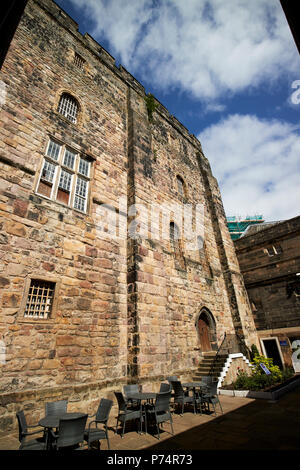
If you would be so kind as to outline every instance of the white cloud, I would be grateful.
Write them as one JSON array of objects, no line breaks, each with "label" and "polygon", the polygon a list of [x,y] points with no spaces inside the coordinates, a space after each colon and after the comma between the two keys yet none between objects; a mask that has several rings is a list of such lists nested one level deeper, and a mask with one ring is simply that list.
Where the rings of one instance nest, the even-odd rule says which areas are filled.
[{"label": "white cloud", "polygon": [[198,137],[202,144],[204,153],[210,162],[213,173],[219,183],[226,215],[246,215],[263,214],[266,220],[279,220],[286,219],[300,215],[300,135],[299,128],[287,123],[274,120],[263,120],[251,115],[241,115],[237,114],[229,116],[204,130]]},{"label": "white cloud", "polygon": [[227,3],[222,0],[161,0],[155,2],[151,0],[70,0],[74,4],[81,7],[95,26],[90,33],[101,43],[103,37],[109,41],[112,54],[120,56],[122,64],[133,74],[139,73],[145,83],[152,83],[164,90],[175,86],[192,93],[195,97],[210,101],[222,96],[241,91],[267,82],[269,87],[283,74],[298,72],[298,53],[279,1],[275,0],[231,0]]}]

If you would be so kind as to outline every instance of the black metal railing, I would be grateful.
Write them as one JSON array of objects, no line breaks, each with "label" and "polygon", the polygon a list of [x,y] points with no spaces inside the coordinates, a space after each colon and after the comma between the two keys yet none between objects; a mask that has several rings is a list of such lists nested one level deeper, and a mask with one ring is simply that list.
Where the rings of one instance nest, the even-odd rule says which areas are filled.
[{"label": "black metal railing", "polygon": [[209,372],[209,376],[213,376],[217,368],[217,365],[220,359],[220,356],[223,356],[236,353],[242,353],[247,359],[251,360],[251,354],[250,350],[245,343],[243,338],[237,333],[231,334],[226,334],[225,332],[222,342],[219,347]]}]

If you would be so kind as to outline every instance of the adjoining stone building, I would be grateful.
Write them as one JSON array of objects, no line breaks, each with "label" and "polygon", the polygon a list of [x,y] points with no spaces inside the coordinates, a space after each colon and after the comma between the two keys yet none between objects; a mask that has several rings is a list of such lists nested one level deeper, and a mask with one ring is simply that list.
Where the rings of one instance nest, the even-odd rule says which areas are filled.
[{"label": "adjoining stone building", "polygon": [[296,351],[300,352],[300,216],[287,220],[250,226],[242,237],[234,242],[238,259],[251,305],[261,347],[262,353],[269,357],[273,357],[275,363],[282,367],[294,365],[295,370],[300,371],[299,366],[291,359],[296,356]]},{"label": "adjoining stone building", "polygon": [[[0,260],[0,336],[3,360],[0,366],[0,427],[6,430],[16,426],[15,411],[29,408],[32,421],[43,413],[44,402],[66,397],[75,409],[92,410],[100,396],[111,396],[128,381],[139,381],[152,388],[171,373],[187,377],[196,370],[204,352],[217,350],[226,333],[242,335],[248,347],[258,342],[249,302],[232,241],[229,234],[218,185],[198,140],[157,101],[145,93],[143,86],[87,34],[81,34],[76,23],[51,0],[29,0],[8,51],[1,72],[1,80],[5,84],[6,98],[2,104],[0,134]],[[189,245],[180,222],[180,211],[184,204],[203,209],[202,231],[195,233],[199,248]],[[151,212],[156,205],[172,215],[166,226],[169,237],[158,236],[163,220],[151,218],[151,235],[149,225]],[[194,216],[192,226],[197,227]]]}]

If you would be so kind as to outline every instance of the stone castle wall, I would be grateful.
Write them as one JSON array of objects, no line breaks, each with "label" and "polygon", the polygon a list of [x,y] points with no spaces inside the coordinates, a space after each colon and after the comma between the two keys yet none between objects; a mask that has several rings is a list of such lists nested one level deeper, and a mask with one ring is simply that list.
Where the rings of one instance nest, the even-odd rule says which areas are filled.
[{"label": "stone castle wall", "polygon": [[259,338],[265,339],[272,338],[278,338],[278,345],[284,365],[291,365],[292,347],[293,341],[300,339],[300,279],[297,275],[300,271],[300,216],[269,226],[252,235],[244,236],[235,242],[236,251],[250,301],[252,305],[254,319]]},{"label": "stone castle wall", "polygon": [[[98,396],[112,396],[112,390],[121,388],[127,380],[141,381],[150,387],[172,373],[188,377],[197,366],[202,353],[196,324],[202,307],[207,307],[216,321],[216,348],[226,333],[242,332],[249,346],[256,341],[254,326],[232,242],[228,232],[219,189],[198,141],[158,102],[151,123],[148,118],[144,89],[122,66],[116,67],[113,58],[87,34],[81,36],[75,22],[50,0],[30,0],[12,42],[0,75],[6,87],[6,100],[1,110],[0,172],[0,337],[5,345],[5,364],[0,365],[0,421],[4,427],[15,426],[15,407],[31,409],[38,402],[41,409],[50,396],[64,396],[70,386],[74,400],[89,404]],[[86,156],[91,162],[90,189],[86,214],[37,193],[42,164],[49,138]],[[127,208],[139,203],[150,211],[153,205],[200,204],[204,207],[204,248],[188,251],[187,242],[182,236],[177,249],[167,240],[137,233],[135,238],[125,236],[133,217],[126,218]],[[23,316],[31,278],[55,282],[56,297],[50,319],[36,319]],[[76,125],[56,111],[61,93],[68,93],[78,99],[79,111]],[[109,215],[118,221],[117,237],[106,225]],[[184,180],[185,194],[178,194],[177,175]],[[75,52],[85,60],[80,69],[74,62]],[[146,212],[141,210],[140,225],[148,226]],[[103,216],[103,203],[109,206]]]}]

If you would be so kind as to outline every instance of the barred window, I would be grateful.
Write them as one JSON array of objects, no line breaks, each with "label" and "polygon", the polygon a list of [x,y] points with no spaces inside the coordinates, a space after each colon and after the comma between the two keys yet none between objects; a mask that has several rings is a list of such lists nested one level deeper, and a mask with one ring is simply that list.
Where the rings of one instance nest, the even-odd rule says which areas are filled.
[{"label": "barred window", "polygon": [[74,60],[74,65],[81,69],[85,68],[84,67],[85,61],[79,54],[75,53]]},{"label": "barred window", "polygon": [[58,107],[58,112],[60,113],[72,122],[75,123],[77,122],[77,118],[79,107],[78,101],[68,93],[63,93],[61,96]]},{"label": "barred window", "polygon": [[32,318],[41,318],[46,319],[50,317],[52,309],[54,296],[55,287],[55,283],[53,282],[44,281],[35,279],[31,279],[28,295],[25,308],[24,316]]},{"label": "barred window", "polygon": [[283,250],[282,249],[280,245],[275,245],[277,246],[273,246],[269,247],[266,249],[268,254],[270,257],[278,254],[282,253]]},{"label": "barred window", "polygon": [[91,160],[87,157],[82,156],[77,152],[50,138],[46,151],[36,191],[38,194],[62,203],[82,212],[86,212],[87,208],[90,174]]}]

